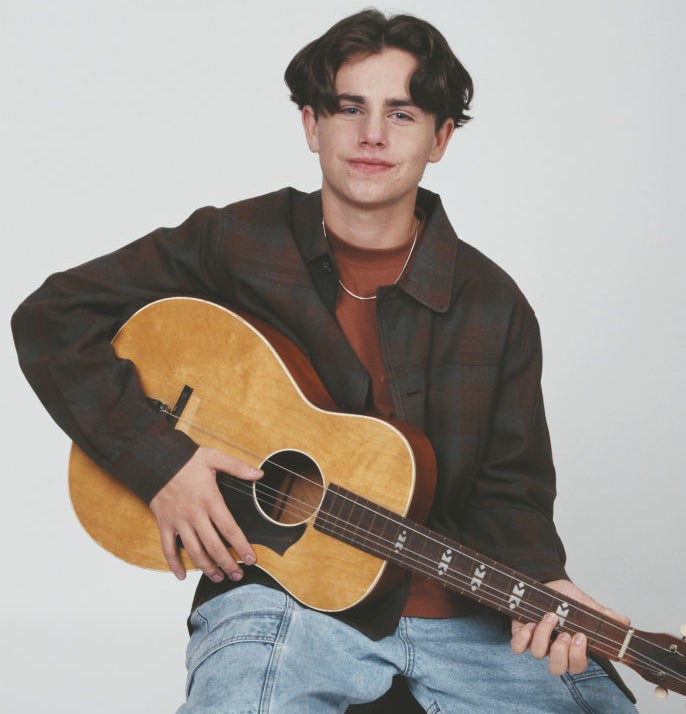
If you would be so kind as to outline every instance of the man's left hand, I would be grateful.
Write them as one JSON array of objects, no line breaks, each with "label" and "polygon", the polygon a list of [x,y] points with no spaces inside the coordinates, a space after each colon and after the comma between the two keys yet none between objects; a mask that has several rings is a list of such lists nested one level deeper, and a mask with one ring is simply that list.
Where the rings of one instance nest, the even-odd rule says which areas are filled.
[{"label": "man's left hand", "polygon": [[[526,624],[516,620],[512,621],[512,630],[511,649],[519,655],[529,649],[533,657],[541,659],[549,655],[549,668],[552,674],[561,675],[568,671],[573,674],[578,674],[584,671],[588,665],[587,638],[583,633],[574,634],[560,633],[553,641],[551,639],[559,618],[553,613],[548,613],[537,623]],[[597,611],[626,625],[630,625],[630,620],[601,605],[568,580],[557,580],[546,583],[547,586]]]}]

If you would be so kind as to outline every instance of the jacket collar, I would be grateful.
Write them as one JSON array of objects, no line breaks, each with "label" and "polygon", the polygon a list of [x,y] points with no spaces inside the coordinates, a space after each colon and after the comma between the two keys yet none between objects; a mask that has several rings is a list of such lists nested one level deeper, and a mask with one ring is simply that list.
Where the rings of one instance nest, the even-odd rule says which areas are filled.
[{"label": "jacket collar", "polygon": [[426,216],[426,222],[409,269],[398,282],[398,286],[415,299],[436,312],[445,312],[449,309],[453,293],[454,275],[457,263],[458,239],[448,219],[439,196],[425,189],[419,188],[417,204]]},{"label": "jacket collar", "polygon": [[[459,241],[448,219],[439,196],[425,189],[419,188],[417,204],[426,216],[426,222],[409,268],[396,285],[420,303],[437,312],[447,312],[452,299]],[[321,228],[322,215],[321,190],[308,194],[304,194],[295,201],[293,216],[295,238],[306,263],[310,264],[316,260],[333,261],[328,243]]]}]

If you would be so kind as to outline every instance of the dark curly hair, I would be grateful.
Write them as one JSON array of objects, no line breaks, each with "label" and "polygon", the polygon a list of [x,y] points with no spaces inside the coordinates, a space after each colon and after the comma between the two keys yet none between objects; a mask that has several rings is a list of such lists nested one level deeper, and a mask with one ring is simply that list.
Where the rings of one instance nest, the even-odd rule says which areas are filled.
[{"label": "dark curly hair", "polygon": [[417,58],[418,66],[411,79],[410,86],[411,99],[422,109],[435,115],[437,129],[449,118],[453,118],[456,126],[461,126],[471,118],[466,114],[473,96],[473,83],[470,75],[454,54],[442,34],[428,22],[409,15],[386,16],[377,10],[369,9],[342,19],[320,37],[307,45],[294,56],[285,72],[285,80],[291,92],[291,98],[301,110],[306,105],[312,106],[317,117],[321,111],[329,115],[338,109],[338,101],[334,89],[336,75],[341,66],[355,55],[373,55],[388,47],[402,49]]}]

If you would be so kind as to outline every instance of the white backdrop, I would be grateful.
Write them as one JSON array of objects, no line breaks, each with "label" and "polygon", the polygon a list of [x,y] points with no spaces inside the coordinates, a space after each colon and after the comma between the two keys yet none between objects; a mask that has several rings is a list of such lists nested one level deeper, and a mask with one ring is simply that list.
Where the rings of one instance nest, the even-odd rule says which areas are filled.
[{"label": "white backdrop", "polygon": [[[199,205],[219,205],[289,184],[310,190],[319,186],[317,159],[306,151],[298,119],[280,76],[292,54],[340,17],[363,7],[352,1],[233,2],[217,0],[111,0],[0,0],[1,201],[0,222],[5,258],[2,294],[3,451],[7,458],[1,507],[4,561],[0,606],[5,616],[0,664],[1,703],[5,712],[171,713],[182,699],[186,616],[196,577],[180,585],[169,575],[144,572],[121,563],[91,543],[74,518],[66,489],[67,440],[50,421],[20,376],[7,324],[13,307],[49,273],[115,248],[157,226],[177,224]],[[459,131],[443,163],[428,170],[425,185],[441,193],[456,230],[513,274],[533,304],[541,321],[546,359],[544,385],[559,477],[557,522],[568,549],[570,574],[592,594],[632,618],[641,629],[676,632],[686,620],[683,567],[685,486],[683,477],[686,326],[683,282],[686,168],[686,51],[686,5],[680,0],[470,0],[406,0],[403,5],[380,4],[383,10],[416,12],[440,27],[475,78],[474,121]],[[673,694],[666,703],[653,700],[652,687],[621,667],[647,714],[683,711],[684,701]]]}]

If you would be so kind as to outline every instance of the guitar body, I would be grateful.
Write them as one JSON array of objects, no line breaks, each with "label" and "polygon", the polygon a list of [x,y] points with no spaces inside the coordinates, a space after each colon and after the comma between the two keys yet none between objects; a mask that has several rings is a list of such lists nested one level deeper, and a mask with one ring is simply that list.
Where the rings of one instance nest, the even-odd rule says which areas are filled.
[{"label": "guitar body", "polygon": [[[150,304],[134,315],[112,340],[117,356],[135,363],[144,392],[151,399],[180,409],[174,424],[199,444],[221,450],[265,470],[265,478],[254,485],[224,478],[226,501],[255,549],[259,565],[302,602],[321,611],[344,610],[391,586],[402,572],[385,561],[317,530],[312,526],[327,487],[334,483],[398,514],[424,520],[430,506],[435,478],[435,461],[429,443],[417,430],[366,416],[338,413],[307,359],[291,343],[265,324],[258,328],[235,313],[208,302],[189,298],[171,298]],[[70,494],[78,519],[93,539],[122,560],[147,568],[168,570],[161,548],[156,521],[146,504],[90,460],[77,446],[72,447],[69,472]],[[260,497],[259,489],[266,486],[278,496]],[[186,387],[186,400],[179,405],[179,397]],[[194,567],[184,552],[185,566]],[[288,479],[294,471],[300,478]]]}]

